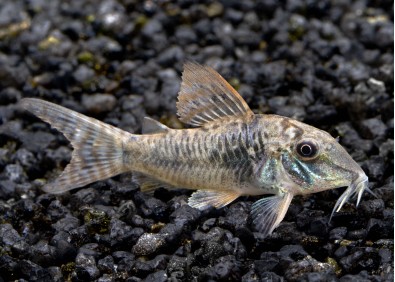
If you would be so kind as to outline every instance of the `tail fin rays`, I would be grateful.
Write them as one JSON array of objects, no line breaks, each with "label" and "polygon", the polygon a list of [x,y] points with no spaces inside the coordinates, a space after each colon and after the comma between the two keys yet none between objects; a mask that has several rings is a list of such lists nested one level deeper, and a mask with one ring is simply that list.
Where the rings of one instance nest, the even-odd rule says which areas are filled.
[{"label": "tail fin rays", "polygon": [[37,99],[27,98],[20,101],[22,107],[36,115],[64,134],[71,143],[74,149],[71,161],[60,176],[53,182],[46,185],[42,188],[46,192],[56,194],[61,193],[79,187],[120,174],[126,170],[123,160],[123,144],[129,138],[131,134],[114,127],[52,103]]}]

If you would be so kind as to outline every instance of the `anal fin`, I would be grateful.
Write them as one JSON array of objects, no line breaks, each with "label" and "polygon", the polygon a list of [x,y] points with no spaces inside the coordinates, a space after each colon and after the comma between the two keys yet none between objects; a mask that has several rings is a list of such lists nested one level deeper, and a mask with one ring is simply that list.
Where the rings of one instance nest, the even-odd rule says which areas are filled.
[{"label": "anal fin", "polygon": [[273,231],[280,223],[283,219],[288,209],[292,199],[293,195],[289,193],[282,194],[284,195],[279,195],[263,198],[255,202],[252,206],[251,211],[251,215],[253,224],[258,231],[265,237],[271,234]]},{"label": "anal fin", "polygon": [[141,173],[133,173],[132,180],[140,185],[140,190],[145,193],[149,194],[153,194],[155,190],[162,187],[162,188],[169,189],[178,189],[178,188],[166,183],[146,175]]},{"label": "anal fin", "polygon": [[213,207],[219,208],[223,207],[227,205],[239,197],[240,195],[238,192],[229,190],[225,191],[200,190],[195,192],[191,195],[188,201],[189,206],[201,210],[203,210],[212,206]]}]

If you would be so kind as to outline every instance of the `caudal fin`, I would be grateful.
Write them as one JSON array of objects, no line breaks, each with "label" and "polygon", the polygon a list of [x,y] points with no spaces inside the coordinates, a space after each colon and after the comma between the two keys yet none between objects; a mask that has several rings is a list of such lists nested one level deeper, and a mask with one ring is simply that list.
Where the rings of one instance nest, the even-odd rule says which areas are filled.
[{"label": "caudal fin", "polygon": [[62,132],[71,143],[74,149],[72,155],[72,159],[60,176],[55,181],[43,186],[45,192],[56,194],[60,193],[120,174],[126,170],[123,161],[123,144],[130,136],[130,134],[112,126],[52,103],[37,99],[29,98],[24,98],[20,103],[23,108],[31,112],[50,124],[53,127]]}]

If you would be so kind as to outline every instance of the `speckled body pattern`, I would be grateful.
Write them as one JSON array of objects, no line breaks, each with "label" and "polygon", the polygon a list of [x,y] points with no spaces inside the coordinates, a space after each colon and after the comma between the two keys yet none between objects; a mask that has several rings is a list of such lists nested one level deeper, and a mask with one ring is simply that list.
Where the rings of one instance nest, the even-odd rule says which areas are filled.
[{"label": "speckled body pattern", "polygon": [[223,207],[242,195],[258,195],[271,194],[275,196],[263,198],[253,204],[251,214],[255,227],[266,236],[271,234],[284,217],[294,195],[308,194],[344,186],[349,186],[337,202],[334,210],[339,210],[351,195],[357,194],[359,203],[363,190],[367,190],[367,177],[359,166],[336,140],[326,132],[292,119],[274,115],[255,115],[239,94],[216,72],[211,68],[190,63],[186,64],[177,104],[180,120],[195,127],[181,130],[171,129],[149,118],[144,121],[142,135],[131,134],[114,127],[51,103],[35,99],[25,99],[21,101],[22,106],[40,117],[65,134],[74,147],[72,160],[58,179],[42,188],[49,193],[59,193],[128,171],[133,171],[143,191],[149,191],[159,187],[192,189],[198,191],[193,193],[188,203],[195,208],[204,209],[210,206]]},{"label": "speckled body pattern", "polygon": [[[291,148],[293,143],[304,134],[304,129],[300,126],[307,127],[298,122],[285,117],[273,115],[255,115],[245,117],[224,119],[218,122],[213,122],[198,128],[179,130],[170,130],[163,133],[139,136],[125,145],[125,151],[128,156],[125,161],[130,170],[141,172],[176,187],[185,187],[189,189],[199,189],[232,191],[242,195],[276,194],[279,188],[277,182],[281,176],[277,174],[275,160],[280,160],[281,156],[286,150],[281,148]],[[305,194],[325,190],[326,187],[310,187],[311,182],[303,186],[287,187],[295,194]]]}]

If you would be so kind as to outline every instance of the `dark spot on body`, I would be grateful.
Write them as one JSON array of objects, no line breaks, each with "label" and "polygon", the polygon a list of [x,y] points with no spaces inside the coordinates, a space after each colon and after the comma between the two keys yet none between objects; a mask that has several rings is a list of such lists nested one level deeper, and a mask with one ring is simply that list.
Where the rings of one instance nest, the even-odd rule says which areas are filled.
[{"label": "dark spot on body", "polygon": [[176,155],[178,156],[180,152],[179,144],[174,144],[174,147]]}]

